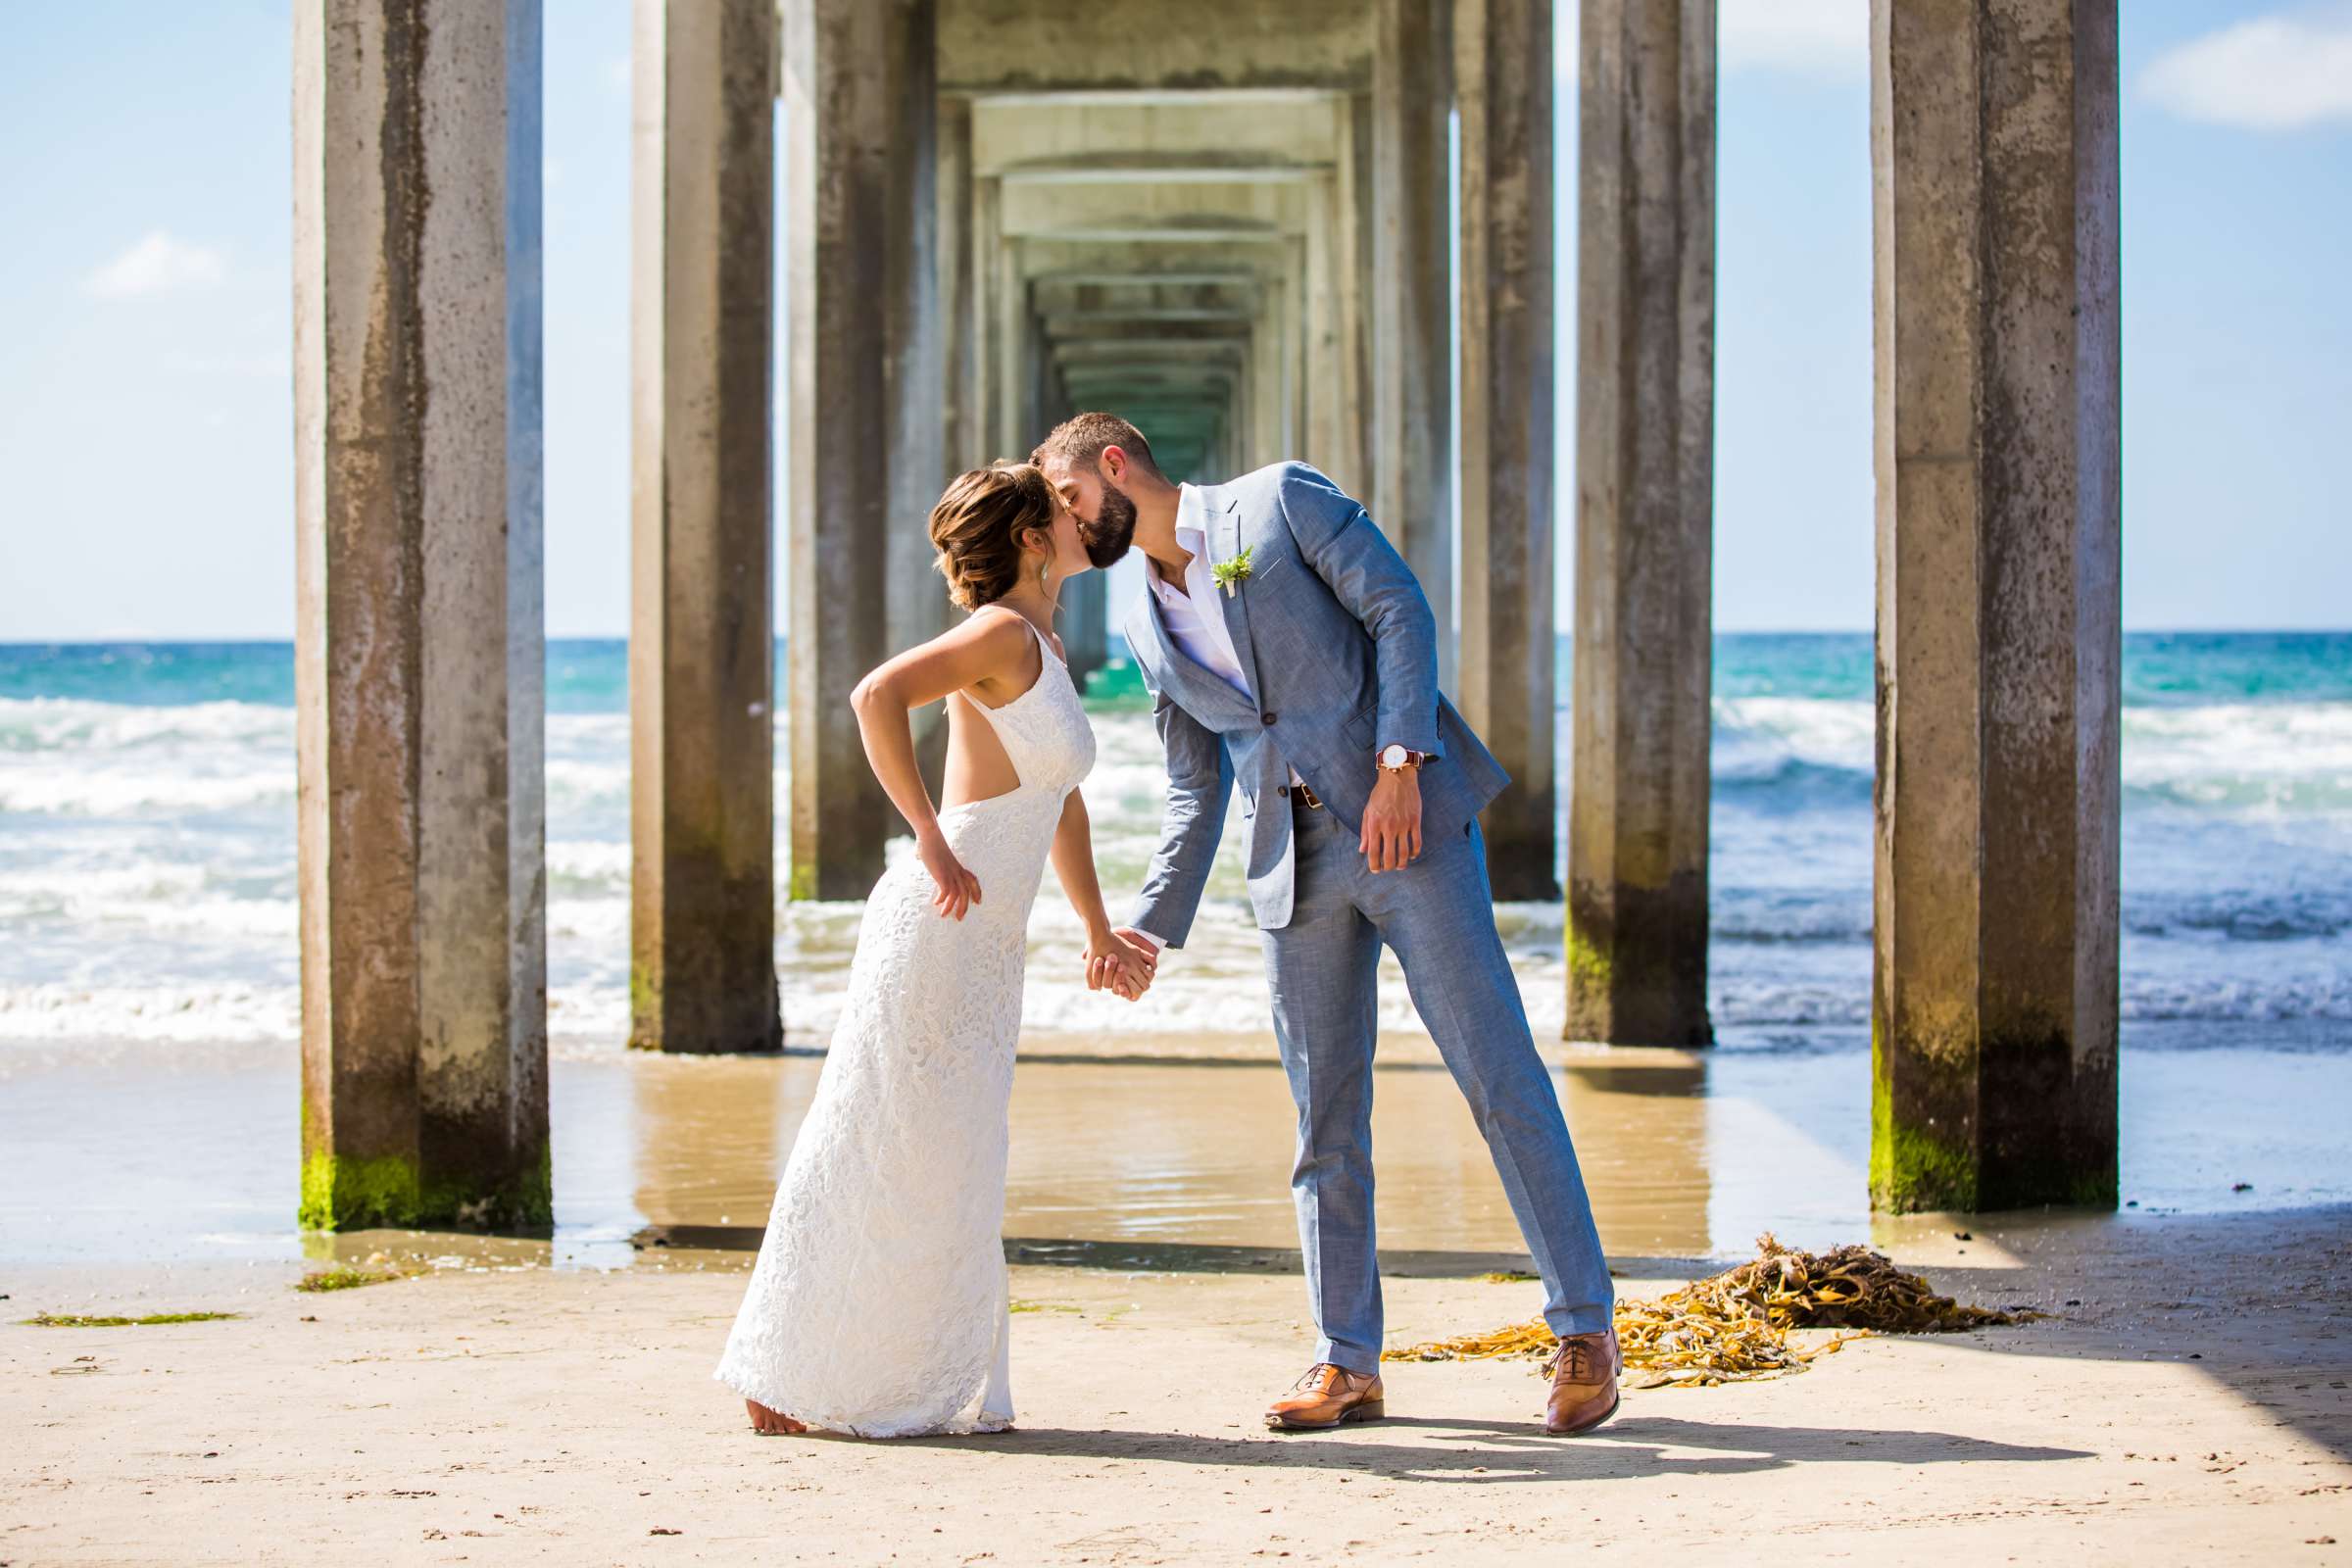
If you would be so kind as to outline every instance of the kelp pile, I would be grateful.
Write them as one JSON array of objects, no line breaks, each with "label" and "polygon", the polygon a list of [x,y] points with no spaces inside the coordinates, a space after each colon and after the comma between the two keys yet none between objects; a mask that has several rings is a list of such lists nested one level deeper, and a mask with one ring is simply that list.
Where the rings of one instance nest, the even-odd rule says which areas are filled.
[{"label": "kelp pile", "polygon": [[[1759,1239],[1757,1258],[1650,1301],[1620,1301],[1614,1321],[1627,1370],[1646,1373],[1632,1387],[1707,1386],[1801,1372],[1811,1361],[1865,1334],[1949,1332],[2015,1323],[2038,1314],[2013,1314],[1957,1303],[1874,1250],[1849,1245],[1820,1255],[1783,1248],[1769,1232]],[[1515,1358],[1548,1361],[1557,1341],[1541,1318],[1493,1331],[1386,1351],[1384,1360],[1426,1360]],[[1790,1341],[1791,1330],[1841,1329],[1852,1331],[1808,1346]]]},{"label": "kelp pile", "polygon": [[1716,1290],[1784,1328],[1849,1328],[1887,1333],[1960,1332],[1986,1326],[2007,1326],[2035,1316],[1966,1305],[1933,1292],[1922,1276],[1901,1271],[1886,1255],[1854,1244],[1819,1255],[1784,1248],[1769,1231],[1758,1240],[1759,1257],[1667,1298],[1668,1301],[1696,1291]]}]

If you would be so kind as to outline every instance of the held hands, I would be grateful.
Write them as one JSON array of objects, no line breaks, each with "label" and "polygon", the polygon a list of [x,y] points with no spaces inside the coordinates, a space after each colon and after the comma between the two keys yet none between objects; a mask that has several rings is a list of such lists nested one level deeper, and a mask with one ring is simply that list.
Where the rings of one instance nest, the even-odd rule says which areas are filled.
[{"label": "held hands", "polygon": [[1126,1001],[1135,1002],[1148,990],[1155,974],[1158,954],[1150,942],[1131,930],[1112,930],[1105,928],[1091,935],[1084,954],[1089,990],[1109,989]]},{"label": "held hands", "polygon": [[1381,768],[1369,797],[1360,831],[1359,846],[1372,872],[1402,869],[1422,852],[1422,808],[1416,768],[1408,767],[1398,769]]},{"label": "held hands", "polygon": [[935,826],[917,840],[918,855],[934,885],[932,907],[943,916],[960,921],[971,906],[983,902],[979,880],[958,860],[942,833]]}]

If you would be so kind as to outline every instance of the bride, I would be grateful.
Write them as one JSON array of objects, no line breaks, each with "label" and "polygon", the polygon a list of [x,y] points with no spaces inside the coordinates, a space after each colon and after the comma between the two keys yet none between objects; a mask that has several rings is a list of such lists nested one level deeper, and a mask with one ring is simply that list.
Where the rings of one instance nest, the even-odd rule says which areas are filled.
[{"label": "bride", "polygon": [[[820,1429],[864,1437],[1003,1431],[1010,1425],[1006,1278],[1001,1241],[1008,1142],[1007,1109],[1021,1007],[1028,917],[1047,857],[1088,931],[1088,971],[1131,1001],[1151,984],[1155,955],[1115,935],[1102,906],[1079,783],[1094,763],[1096,743],[1052,629],[1061,583],[1123,553],[1126,539],[1082,539],[1075,517],[1035,466],[1004,464],[957,477],[931,514],[930,534],[953,601],[969,613],[963,624],[884,663],[860,681],[853,700],[870,765],[914,835],[917,854],[884,872],[866,903],[843,1009],[815,1093],[779,1183],[763,1244],[714,1378],[744,1396],[755,1430],[767,1435]],[[942,806],[935,809],[918,771],[907,711],[945,698],[951,722]]]}]

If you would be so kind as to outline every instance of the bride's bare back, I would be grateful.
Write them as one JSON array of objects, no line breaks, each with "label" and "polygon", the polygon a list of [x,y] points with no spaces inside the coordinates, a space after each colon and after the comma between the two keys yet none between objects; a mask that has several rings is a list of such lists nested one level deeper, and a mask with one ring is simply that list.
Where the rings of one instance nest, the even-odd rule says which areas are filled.
[{"label": "bride's bare back", "polygon": [[[1000,797],[1016,791],[1023,782],[991,722],[974,708],[994,709],[1018,700],[1046,673],[1042,641],[1027,638],[1027,667],[1016,675],[1007,673],[950,694],[945,701],[949,717],[949,739],[941,798],[941,809]],[[1000,695],[988,688],[1013,688]],[[1000,612],[1019,618],[1017,611]]]}]

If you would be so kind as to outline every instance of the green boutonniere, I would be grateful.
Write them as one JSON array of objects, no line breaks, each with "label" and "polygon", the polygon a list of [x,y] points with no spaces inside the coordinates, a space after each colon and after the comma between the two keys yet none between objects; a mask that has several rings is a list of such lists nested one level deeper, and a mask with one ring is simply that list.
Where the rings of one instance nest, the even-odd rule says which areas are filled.
[{"label": "green boutonniere", "polygon": [[1253,546],[1245,549],[1229,561],[1212,564],[1212,578],[1224,591],[1228,598],[1234,597],[1240,584],[1251,575],[1251,561]]}]

